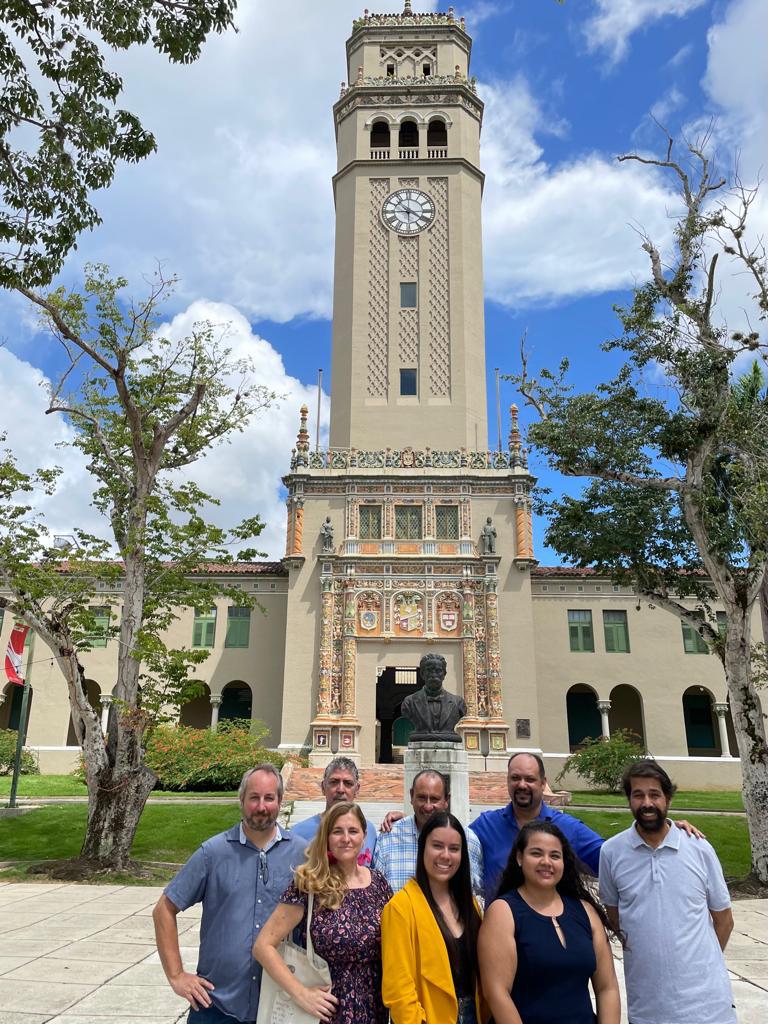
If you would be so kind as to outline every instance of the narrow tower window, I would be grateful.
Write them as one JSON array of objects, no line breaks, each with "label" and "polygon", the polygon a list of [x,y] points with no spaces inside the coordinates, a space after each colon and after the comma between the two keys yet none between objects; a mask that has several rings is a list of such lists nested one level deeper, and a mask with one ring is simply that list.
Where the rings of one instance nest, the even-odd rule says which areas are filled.
[{"label": "narrow tower window", "polygon": [[394,78],[395,77],[396,69],[395,64],[391,63],[386,65],[386,76]]},{"label": "narrow tower window", "polygon": [[422,67],[422,72],[425,77],[431,76],[432,72],[431,65],[428,63],[424,63]]},{"label": "narrow tower window", "polygon": [[442,148],[447,147],[448,142],[447,137],[447,128],[445,122],[438,118],[435,118],[430,121],[428,126],[427,141],[428,148]]},{"label": "narrow tower window", "polygon": [[371,128],[371,148],[376,148],[389,149],[390,145],[390,133],[389,124],[385,121],[375,121]]},{"label": "narrow tower window", "polygon": [[416,368],[400,368],[400,392],[401,396],[417,396],[417,372]]},{"label": "narrow tower window", "polygon": [[418,131],[418,127],[415,121],[407,120],[402,122],[399,132],[399,146],[401,149],[414,148],[418,148],[419,142]]},{"label": "narrow tower window", "polygon": [[401,308],[417,308],[417,282],[401,282],[400,287],[400,304]]}]

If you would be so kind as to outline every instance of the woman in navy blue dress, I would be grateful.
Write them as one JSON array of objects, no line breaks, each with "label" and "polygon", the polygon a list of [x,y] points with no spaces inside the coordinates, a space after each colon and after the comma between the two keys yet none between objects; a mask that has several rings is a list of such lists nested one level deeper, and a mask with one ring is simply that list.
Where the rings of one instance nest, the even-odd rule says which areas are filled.
[{"label": "woman in navy blue dress", "polygon": [[[533,821],[521,829],[500,882],[497,898],[488,908],[479,934],[478,951],[483,990],[497,1024],[620,1024],[620,995],[607,933],[611,931],[605,912],[580,877],[573,852],[563,833],[549,821]],[[590,981],[594,992],[597,1012],[593,1010],[589,989]]]}]

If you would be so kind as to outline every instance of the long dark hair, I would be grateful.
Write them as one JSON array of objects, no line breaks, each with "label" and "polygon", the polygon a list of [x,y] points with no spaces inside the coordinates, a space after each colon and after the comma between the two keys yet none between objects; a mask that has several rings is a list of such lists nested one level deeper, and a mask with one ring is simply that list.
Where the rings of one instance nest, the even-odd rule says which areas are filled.
[{"label": "long dark hair", "polygon": [[560,842],[563,856],[563,874],[556,887],[559,894],[587,902],[595,910],[608,934],[616,937],[624,946],[625,940],[623,933],[613,928],[602,905],[597,899],[579,871],[577,859],[572,847],[562,831],[549,820],[534,820],[521,828],[512,849],[499,883],[497,897],[501,897],[514,890],[518,889],[526,882],[522,869],[517,859],[518,854],[522,855],[535,834],[546,834],[554,837]]},{"label": "long dark hair", "polygon": [[477,940],[481,919],[473,898],[469,854],[465,832],[457,817],[446,811],[435,811],[428,819],[421,831],[419,837],[415,878],[431,909],[448,948],[450,959],[457,940],[450,930],[432,893],[429,878],[423,861],[428,836],[437,828],[451,828],[459,834],[461,842],[461,857],[458,869],[448,882],[449,892],[457,908],[459,919],[462,923],[472,963],[473,981],[477,976]]}]

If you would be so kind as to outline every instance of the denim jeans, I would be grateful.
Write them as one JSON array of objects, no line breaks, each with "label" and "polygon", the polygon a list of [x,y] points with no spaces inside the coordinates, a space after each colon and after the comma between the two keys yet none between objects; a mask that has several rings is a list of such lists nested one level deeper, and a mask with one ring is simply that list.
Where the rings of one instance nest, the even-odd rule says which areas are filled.
[{"label": "denim jeans", "polygon": [[190,1009],[187,1020],[188,1024],[255,1024],[255,1022],[240,1022],[232,1016],[225,1013],[212,1004],[210,1007],[196,1010]]}]

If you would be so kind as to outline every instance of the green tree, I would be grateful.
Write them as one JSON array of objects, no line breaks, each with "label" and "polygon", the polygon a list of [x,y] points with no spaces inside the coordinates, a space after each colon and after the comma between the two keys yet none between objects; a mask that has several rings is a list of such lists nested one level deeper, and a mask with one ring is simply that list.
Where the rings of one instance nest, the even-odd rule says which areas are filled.
[{"label": "green tree", "polygon": [[[766,579],[768,536],[768,401],[755,373],[740,381],[734,377],[735,360],[753,351],[764,361],[767,345],[754,325],[768,316],[768,270],[762,242],[750,243],[747,220],[756,192],[714,176],[703,144],[690,146],[685,161],[674,160],[672,139],[664,159],[652,159],[633,154],[618,159],[647,163],[673,176],[679,188],[683,212],[676,222],[674,251],[664,255],[648,236],[641,243],[650,260],[651,281],[636,290],[630,307],[617,309],[624,333],[603,346],[625,359],[616,376],[588,393],[576,394],[567,381],[568,365],[531,377],[523,350],[521,372],[512,378],[538,415],[528,434],[531,442],[559,473],[591,479],[579,497],[542,498],[541,508],[549,517],[546,541],[577,566],[593,566],[620,583],[631,584],[648,603],[668,610],[696,629],[723,663],[738,744],[755,875],[768,883],[768,750],[765,723],[753,682],[752,615]],[[727,329],[716,310],[722,259],[729,260],[746,290],[742,303],[747,326]],[[725,635],[719,633],[711,605],[716,596],[727,613]]]},{"label": "green tree", "polygon": [[[11,595],[0,597],[0,605],[30,625],[48,645],[66,680],[74,726],[84,754],[89,801],[88,825],[80,857],[110,870],[124,868],[143,806],[156,778],[144,760],[147,733],[164,712],[195,694],[194,667],[206,657],[206,651],[167,648],[163,634],[183,608],[209,609],[217,595],[229,596],[239,604],[253,603],[241,590],[223,586],[199,571],[206,561],[233,561],[232,545],[258,536],[263,527],[257,515],[228,532],[205,520],[206,506],[215,502],[191,480],[188,468],[213,447],[242,430],[251,415],[275,397],[250,381],[251,366],[234,357],[210,324],[198,323],[189,337],[175,341],[159,332],[161,305],[173,284],[158,274],[148,297],[137,303],[124,300],[125,280],[112,280],[104,267],[89,267],[83,293],[59,289],[47,295],[25,292],[40,310],[44,326],[61,345],[66,365],[51,394],[49,411],[66,416],[75,432],[74,445],[86,456],[94,484],[92,503],[109,524],[109,541],[77,529],[64,565],[35,509],[40,492],[56,489],[57,469],[24,474],[8,452],[0,463],[0,500],[5,511],[0,529],[0,587]],[[117,678],[105,742],[98,716],[88,701],[81,654],[88,650],[97,627],[93,607],[99,582],[122,593],[122,616],[107,628],[117,646]],[[236,557],[250,559],[258,553],[248,548]]]},{"label": "green tree", "polygon": [[0,81],[0,286],[42,287],[52,280],[82,231],[98,224],[100,219],[91,199],[92,193],[111,185],[118,161],[140,161],[156,148],[154,138],[133,113],[116,106],[123,87],[122,79],[108,67],[104,51],[126,49],[146,43],[175,63],[194,62],[208,34],[232,28],[236,0],[49,0],[0,0]]}]

